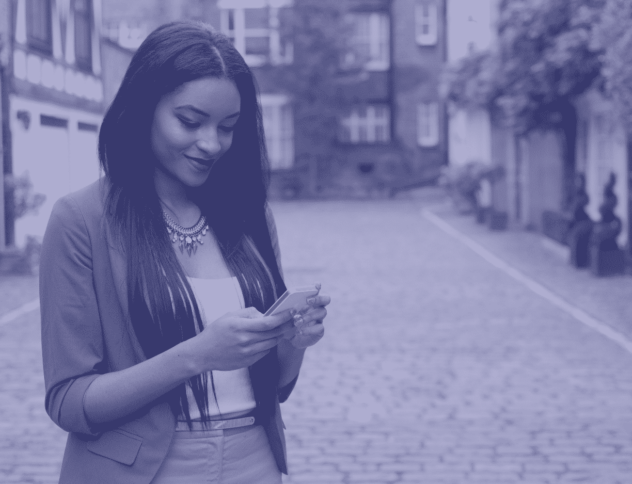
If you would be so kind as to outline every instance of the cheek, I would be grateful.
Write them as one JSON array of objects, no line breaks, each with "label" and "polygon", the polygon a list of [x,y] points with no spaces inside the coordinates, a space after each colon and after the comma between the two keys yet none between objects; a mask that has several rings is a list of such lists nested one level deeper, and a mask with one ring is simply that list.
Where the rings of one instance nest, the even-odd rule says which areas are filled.
[{"label": "cheek", "polygon": [[169,120],[161,119],[157,119],[152,130],[152,148],[157,155],[170,153],[172,152],[181,150],[186,144],[186,137],[180,132],[179,127]]},{"label": "cheek", "polygon": [[233,133],[231,132],[230,134],[225,136],[221,143],[222,149],[222,153],[226,153],[230,148],[232,146],[233,138]]}]

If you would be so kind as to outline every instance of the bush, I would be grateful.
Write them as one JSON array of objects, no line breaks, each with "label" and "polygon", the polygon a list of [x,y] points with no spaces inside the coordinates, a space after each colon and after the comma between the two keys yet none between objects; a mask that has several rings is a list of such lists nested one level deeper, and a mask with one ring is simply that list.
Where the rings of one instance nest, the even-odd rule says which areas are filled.
[{"label": "bush", "polygon": [[439,180],[439,184],[444,187],[455,204],[458,211],[462,213],[470,213],[479,208],[478,198],[478,194],[481,188],[481,183],[485,178],[492,184],[497,180],[504,176],[504,171],[502,167],[498,166],[493,166],[477,161],[472,161],[460,166],[449,165],[443,168],[441,176]]}]

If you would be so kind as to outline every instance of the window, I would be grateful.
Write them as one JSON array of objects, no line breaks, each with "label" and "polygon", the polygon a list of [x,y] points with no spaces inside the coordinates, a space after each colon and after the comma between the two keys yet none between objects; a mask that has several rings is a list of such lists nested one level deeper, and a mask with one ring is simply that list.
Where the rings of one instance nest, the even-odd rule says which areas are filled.
[{"label": "window", "polygon": [[343,66],[348,68],[357,67],[362,67],[366,69],[375,71],[386,70],[390,67],[390,36],[389,19],[388,15],[380,13],[356,13],[350,15],[348,19],[351,25],[352,33],[349,45],[349,49],[343,60]]},{"label": "window", "polygon": [[439,142],[439,112],[438,103],[434,102],[429,103],[422,103],[418,105],[417,128],[417,136],[419,146],[426,147],[431,147],[436,146]]},{"label": "window", "polygon": [[358,143],[386,143],[390,141],[390,110],[388,106],[384,105],[370,105],[366,106],[360,106],[353,108],[349,114],[341,120],[339,137],[341,142],[357,144]]},{"label": "window", "polygon": [[65,128],[69,127],[68,126],[68,120],[66,119],[60,118],[53,116],[41,114],[40,117],[40,125],[45,126]]},{"label": "window", "polygon": [[424,46],[432,46],[437,44],[438,37],[437,24],[438,26],[437,7],[435,4],[422,3],[424,4],[417,4],[415,9],[416,39],[418,44]]},{"label": "window", "polygon": [[[249,7],[238,8],[234,7],[237,2],[224,1],[219,3],[221,10],[221,31],[232,40],[237,50],[241,53],[248,64],[252,66],[258,66],[266,63],[283,64],[292,62],[292,44],[282,41],[279,30],[280,20],[280,7],[270,7],[268,1],[259,0],[259,1],[246,3]],[[275,5],[280,3],[276,0]]]},{"label": "window", "polygon": [[92,15],[91,0],[74,0],[75,45],[75,57],[76,65],[81,69],[85,71],[92,72],[92,24],[91,19]]},{"label": "window", "polygon": [[27,0],[26,6],[27,26],[27,42],[29,47],[43,54],[52,55],[52,27],[51,4],[51,0]]},{"label": "window", "polygon": [[283,95],[265,94],[261,94],[261,100],[263,121],[271,170],[292,168],[294,160],[294,138],[292,106],[287,97]]}]

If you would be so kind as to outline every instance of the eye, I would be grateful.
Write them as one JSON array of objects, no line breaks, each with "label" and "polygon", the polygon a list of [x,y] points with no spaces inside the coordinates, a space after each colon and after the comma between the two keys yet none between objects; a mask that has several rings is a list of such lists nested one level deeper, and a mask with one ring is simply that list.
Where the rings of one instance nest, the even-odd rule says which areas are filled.
[{"label": "eye", "polygon": [[196,122],[186,119],[187,118],[178,117],[178,118],[182,125],[188,129],[195,129],[199,127],[201,123]]},{"label": "eye", "polygon": [[219,126],[219,129],[224,132],[226,133],[230,133],[234,131],[235,129],[235,125],[231,125],[233,126]]}]

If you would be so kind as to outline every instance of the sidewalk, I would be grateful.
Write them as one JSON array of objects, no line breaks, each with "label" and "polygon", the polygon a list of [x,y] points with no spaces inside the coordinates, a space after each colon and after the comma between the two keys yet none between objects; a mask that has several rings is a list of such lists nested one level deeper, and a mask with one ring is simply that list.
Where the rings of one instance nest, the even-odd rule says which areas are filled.
[{"label": "sidewalk", "polygon": [[[632,371],[632,355],[485,260],[423,215],[423,209],[431,210],[508,262],[553,288],[556,281],[569,285],[576,284],[574,270],[543,248],[535,234],[511,233],[492,234],[469,218],[456,216],[440,191],[430,189],[413,197],[379,201],[276,204],[274,208],[288,285],[300,285],[319,279],[332,298],[323,342],[308,350],[297,388],[283,408],[287,432],[290,476],[284,479],[285,484],[417,483],[446,484],[554,484],[559,483],[628,484],[632,469]],[[597,294],[591,313],[603,320],[606,301]],[[591,279],[587,276],[581,290],[591,292]],[[543,277],[531,270],[539,267]]]},{"label": "sidewalk", "polygon": [[[544,247],[538,234],[514,231],[490,232],[469,217],[457,216],[438,189],[427,189],[422,193],[391,200],[274,203],[273,207],[278,227],[285,275],[289,287],[322,281],[324,292],[332,296],[324,340],[308,350],[297,387],[283,407],[290,472],[285,484],[427,484],[631,484],[632,466],[632,355],[500,270],[423,215],[427,209],[496,256],[595,317],[629,335],[625,316],[629,314],[632,277],[598,279],[572,268],[554,252]],[[38,311],[32,311],[0,327],[0,432],[0,483],[57,483],[65,437],[44,412]],[[37,278],[0,278],[0,317],[37,297]]]},{"label": "sidewalk", "polygon": [[550,290],[562,298],[623,335],[632,342],[632,276],[626,275],[607,277],[594,277],[588,269],[577,269],[572,267],[556,243],[549,240],[542,234],[513,228],[503,231],[491,231],[485,225],[476,223],[474,215],[459,215],[449,201],[425,207],[431,212],[435,214],[459,232],[485,248],[505,262]]},{"label": "sidewalk", "polygon": [[38,298],[38,276],[28,276],[20,275],[18,276],[0,276],[0,321],[4,315]]}]

